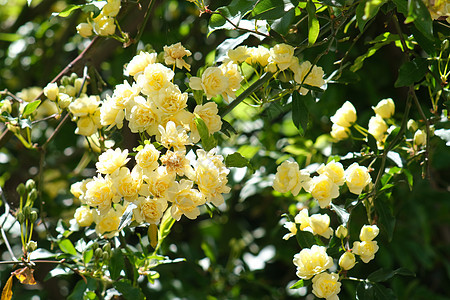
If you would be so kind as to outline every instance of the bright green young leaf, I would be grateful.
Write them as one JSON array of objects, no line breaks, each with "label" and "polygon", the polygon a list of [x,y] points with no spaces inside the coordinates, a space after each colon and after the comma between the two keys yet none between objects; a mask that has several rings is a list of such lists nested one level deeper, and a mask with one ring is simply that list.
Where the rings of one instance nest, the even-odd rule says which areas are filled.
[{"label": "bright green young leaf", "polygon": [[415,27],[421,32],[422,32],[427,39],[433,40],[433,25],[431,17],[427,7],[422,0],[409,0],[408,3],[408,13],[407,18],[404,23],[414,22]]},{"label": "bright green young leaf", "polygon": [[237,168],[245,167],[249,165],[249,160],[242,156],[239,152],[235,152],[235,153],[228,155],[227,156],[225,159],[225,163],[227,167],[239,167]]},{"label": "bright green young leaf", "polygon": [[89,249],[83,252],[83,262],[86,264],[88,264],[92,258],[93,256],[93,249]]},{"label": "bright green young leaf", "polygon": [[289,289],[295,289],[303,287],[304,285],[303,279],[300,279],[300,280],[296,282],[296,283],[289,287]]},{"label": "bright green young leaf", "polygon": [[299,4],[299,0],[260,0],[256,5],[252,11],[253,18],[258,19],[275,20],[283,17],[285,13],[294,8]]},{"label": "bright green young leaf", "polygon": [[217,142],[213,135],[210,135],[208,128],[203,120],[197,115],[196,115],[195,119],[195,123],[199,133],[203,147],[206,151],[208,151],[215,147],[217,144]]},{"label": "bright green young leaf", "polygon": [[59,240],[58,244],[62,252],[63,251],[65,253],[73,255],[73,256],[77,256],[78,255],[76,250],[74,246],[70,240],[68,239],[64,239],[60,241]]},{"label": "bright green young leaf", "polygon": [[40,100],[36,100],[36,101],[28,103],[24,108],[22,115],[24,117],[26,117],[35,111],[40,104],[41,102]]},{"label": "bright green young leaf", "polygon": [[83,5],[70,5],[68,6],[60,12],[58,14],[57,12],[53,13],[52,12],[52,16],[67,17],[74,11],[83,7]]},{"label": "bright green young leaf", "polygon": [[318,37],[320,29],[320,25],[318,20],[316,16],[316,10],[315,5],[312,0],[308,0],[306,7],[306,9],[308,13],[308,41],[309,45],[313,45],[316,41]]},{"label": "bright green young leaf", "polygon": [[373,18],[378,12],[380,8],[383,4],[387,2],[387,0],[368,0],[365,5],[364,10],[364,15],[363,19],[367,21]]},{"label": "bright green young leaf", "polygon": [[425,75],[428,70],[428,61],[424,58],[416,58],[413,60],[405,63],[400,67],[398,76],[397,80],[394,85],[395,87],[399,87],[411,85],[421,80]]},{"label": "bright green young leaf", "polygon": [[292,118],[295,126],[296,126],[300,133],[300,135],[304,135],[304,134],[307,129],[308,124],[309,114],[305,101],[308,97],[312,97],[309,93],[305,96],[300,95],[299,91],[295,91],[292,95]]}]

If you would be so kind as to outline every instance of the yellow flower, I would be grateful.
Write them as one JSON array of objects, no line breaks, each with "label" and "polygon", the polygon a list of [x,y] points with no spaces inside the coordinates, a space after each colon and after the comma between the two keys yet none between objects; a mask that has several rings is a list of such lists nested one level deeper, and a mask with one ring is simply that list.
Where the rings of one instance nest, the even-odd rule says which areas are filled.
[{"label": "yellow flower", "polygon": [[[216,102],[209,102],[203,105],[197,105],[194,110],[194,114],[197,114],[204,122],[208,129],[210,135],[220,130],[222,126],[221,118],[218,114],[218,108]],[[191,128],[190,139],[195,143],[200,140],[200,136],[197,128],[193,118],[193,121],[189,128]]]},{"label": "yellow flower", "polygon": [[102,11],[101,13],[105,16],[111,17],[115,17],[119,12],[120,10],[121,0],[108,0],[106,5],[103,6]]},{"label": "yellow flower", "polygon": [[111,238],[117,235],[121,217],[126,208],[117,204],[115,208],[111,208],[103,213],[98,214],[98,213],[94,215],[94,218],[96,225],[95,229],[97,234],[106,238]]},{"label": "yellow flower", "polygon": [[186,107],[187,107],[188,93],[181,93],[181,92],[177,85],[170,83],[165,89],[161,91],[157,97],[152,98],[155,104],[160,111],[165,114],[169,115],[173,115]]},{"label": "yellow flower", "polygon": [[360,240],[363,241],[372,241],[379,233],[379,228],[375,225],[365,225],[361,228],[360,235]]},{"label": "yellow flower", "polygon": [[351,193],[359,195],[366,186],[371,182],[371,178],[366,167],[362,166],[360,166],[356,163],[353,163],[353,164],[349,166],[345,172],[345,177],[346,183]]},{"label": "yellow flower", "polygon": [[49,83],[44,89],[44,94],[48,99],[52,101],[56,101],[58,97],[59,93],[59,89],[57,84],[55,83]]},{"label": "yellow flower", "polygon": [[270,56],[270,51],[266,48],[263,46],[259,45],[256,49],[256,47],[250,48],[248,50],[248,54],[251,56],[245,60],[249,64],[255,64],[257,63],[264,67],[268,65]]},{"label": "yellow flower", "polygon": [[299,170],[299,165],[295,162],[285,161],[278,167],[273,184],[273,188],[277,191],[281,193],[286,193],[290,191],[294,196],[297,196],[301,189],[310,179],[309,173],[303,170]]},{"label": "yellow flower", "polygon": [[309,279],[315,275],[320,273],[333,266],[333,259],[327,255],[326,251],[326,247],[314,245],[310,248],[303,248],[300,252],[294,255],[293,263],[297,266],[297,276],[302,279]]},{"label": "yellow flower", "polygon": [[92,35],[93,33],[93,28],[91,24],[89,23],[79,23],[76,28],[78,33],[81,36],[85,38],[86,38]]},{"label": "yellow flower", "polygon": [[352,253],[359,255],[363,262],[367,263],[375,257],[375,253],[377,252],[379,248],[376,241],[365,241],[359,242],[357,241],[353,243]]},{"label": "yellow flower", "polygon": [[91,96],[83,95],[73,101],[68,107],[70,112],[76,117],[85,117],[89,115],[94,115],[96,112],[100,103],[100,98],[97,96]]},{"label": "yellow flower", "polygon": [[388,127],[384,120],[383,119],[380,115],[376,115],[372,117],[371,117],[369,121],[368,128],[368,132],[372,135],[373,135],[375,139],[379,142],[383,141],[385,137]]},{"label": "yellow flower", "polygon": [[340,292],[341,283],[339,281],[339,275],[334,273],[322,273],[317,275],[312,279],[313,286],[313,294],[319,298],[324,298],[327,300],[337,300],[340,298],[336,295]]},{"label": "yellow flower", "polygon": [[169,46],[165,46],[163,47],[164,51],[164,55],[165,63],[168,65],[175,65],[177,68],[182,69],[183,67],[190,71],[190,65],[186,63],[183,59],[184,56],[190,56],[191,52],[183,47],[180,42]]},{"label": "yellow flower", "polygon": [[343,185],[345,181],[345,176],[344,169],[341,163],[340,162],[336,162],[333,160],[326,165],[323,164],[318,168],[317,173],[325,175],[329,178],[336,184],[339,186]]},{"label": "yellow flower", "polygon": [[228,78],[228,85],[227,87],[222,94],[223,99],[228,103],[232,100],[236,98],[236,91],[240,88],[240,84],[243,79],[243,77],[239,71],[238,66],[238,65],[230,61],[230,62],[222,64],[220,68],[225,76],[226,77]]},{"label": "yellow flower", "polygon": [[320,235],[327,239],[330,238],[333,232],[332,228],[329,227],[330,219],[328,215],[324,214],[314,214],[310,216],[307,209],[302,209],[295,217],[294,221],[300,225],[300,230],[304,231],[308,231],[316,235]]},{"label": "yellow flower", "polygon": [[285,234],[283,237],[284,240],[287,240],[292,237],[296,235],[297,231],[297,227],[295,222],[286,222],[283,226],[289,230],[289,233]]},{"label": "yellow flower", "polygon": [[228,81],[228,77],[224,75],[222,69],[218,67],[208,67],[203,73],[201,78],[197,77],[191,77],[189,82],[189,86],[194,90],[203,90],[205,93],[208,100],[212,98],[225,92],[229,85]]},{"label": "yellow flower", "polygon": [[336,236],[341,239],[344,239],[348,234],[348,230],[344,225],[340,225],[337,229],[336,232]]},{"label": "yellow flower", "polygon": [[329,178],[325,175],[320,175],[312,178],[307,187],[306,186],[306,190],[318,201],[321,208],[324,208],[330,205],[331,201],[339,196],[339,187]]},{"label": "yellow flower", "polygon": [[104,211],[110,208],[112,203],[120,200],[120,197],[115,194],[112,188],[112,183],[109,177],[107,175],[104,179],[101,175],[97,175],[99,176],[92,178],[94,179],[86,184],[86,192],[84,197],[84,201],[87,205],[98,208],[100,211]]},{"label": "yellow flower", "polygon": [[126,149],[122,151],[120,148],[116,148],[115,150],[109,149],[100,155],[96,164],[97,171],[102,174],[111,174],[127,163],[130,159],[128,156],[128,150]]},{"label": "yellow flower", "polygon": [[292,61],[294,53],[294,49],[292,46],[285,44],[278,44],[276,45],[270,49],[270,57],[272,61],[276,64],[281,71],[286,70],[292,63]]},{"label": "yellow flower", "polygon": [[148,96],[153,96],[158,94],[171,84],[171,81],[175,73],[170,69],[159,63],[155,63],[153,64],[149,64],[144,70],[143,74],[140,74],[136,79],[137,84],[142,88],[142,93]]},{"label": "yellow flower", "polygon": [[106,99],[102,104],[100,111],[100,124],[103,126],[110,126],[105,130],[110,130],[114,125],[119,129],[123,128],[124,110],[116,105],[116,99],[112,98],[107,94]]},{"label": "yellow flower", "polygon": [[168,149],[173,147],[175,151],[176,150],[185,150],[185,145],[192,145],[191,141],[190,141],[185,129],[180,126],[176,126],[175,122],[169,121],[165,127],[159,125],[158,129],[160,133],[159,141],[162,145]]},{"label": "yellow flower", "polygon": [[339,266],[343,269],[345,270],[349,270],[353,268],[356,263],[355,255],[352,253],[348,251],[347,251],[340,257],[339,262]]},{"label": "yellow flower", "polygon": [[143,51],[138,54],[130,61],[126,67],[125,72],[126,75],[134,76],[135,78],[142,73],[143,73],[146,67],[151,64],[155,64],[157,59],[157,55],[156,53],[152,53],[144,52]]},{"label": "yellow flower", "polygon": [[390,98],[386,99],[384,99],[379,102],[376,107],[372,107],[372,108],[376,114],[380,116],[384,119],[386,119],[391,118],[395,111],[395,106],[394,101]]},{"label": "yellow flower", "polygon": [[[323,80],[324,73],[322,68],[314,65],[314,66],[308,61],[304,62],[300,65],[296,57],[290,67],[294,74],[294,80],[299,84],[306,84],[312,86],[318,87],[322,87],[325,83],[324,78]],[[309,91],[306,87],[302,87],[299,92],[303,95],[306,95]]]},{"label": "yellow flower", "polygon": [[159,166],[155,171],[151,172],[148,176],[144,177],[144,179],[147,183],[146,187],[147,187],[150,195],[157,198],[166,198],[166,193],[169,187],[175,178],[175,174],[167,172],[166,166]]},{"label": "yellow flower", "polygon": [[231,50],[232,49],[228,50],[227,55],[231,61],[235,62],[236,63],[241,63],[245,61],[249,56],[250,58],[249,52],[247,46],[240,46],[235,49]]},{"label": "yellow flower", "polygon": [[110,176],[112,181],[114,191],[120,196],[124,198],[127,201],[132,202],[136,200],[138,196],[139,191],[143,182],[142,179],[142,174],[135,168],[131,171],[126,167],[122,167]]},{"label": "yellow flower", "polygon": [[91,225],[94,220],[94,216],[91,209],[87,206],[79,206],[81,207],[77,208],[74,214],[74,218],[76,222],[79,226],[86,227]]},{"label": "yellow flower", "polygon": [[419,129],[415,132],[413,139],[414,146],[415,145],[420,146],[426,144],[426,133],[423,131]]},{"label": "yellow flower", "polygon": [[169,150],[161,157],[161,163],[165,166],[168,173],[176,174],[180,176],[185,176],[189,178],[193,178],[194,172],[192,168],[189,163],[189,161],[186,157],[184,151],[179,151],[173,152]]},{"label": "yellow flower", "polygon": [[100,117],[100,111],[92,116],[90,116],[80,117],[77,122],[77,127],[74,133],[85,136],[90,136],[97,132],[98,127],[99,129]]},{"label": "yellow flower", "polygon": [[106,36],[115,34],[116,26],[114,22],[114,18],[106,16],[102,14],[100,14],[95,18],[93,20],[93,29],[95,33],[101,36]]},{"label": "yellow flower", "polygon": [[343,127],[350,127],[356,120],[357,119],[356,112],[355,108],[351,102],[347,101],[346,101],[341,108],[340,108],[336,111],[335,115],[330,118],[330,119],[333,123]]},{"label": "yellow flower", "polygon": [[164,212],[167,208],[168,205],[166,200],[161,198],[139,197],[134,203],[138,207],[133,210],[133,214],[136,222],[140,224],[144,222],[151,224],[155,224],[158,225],[162,217]]},{"label": "yellow flower", "polygon": [[172,218],[178,221],[183,214],[190,219],[195,219],[199,216],[200,212],[198,208],[199,205],[202,205],[206,202],[203,196],[198,190],[192,189],[193,185],[193,181],[182,179],[178,182],[174,181],[167,191],[167,197],[168,201],[172,202],[171,211]]},{"label": "yellow flower", "polygon": [[336,141],[339,141],[348,138],[350,135],[350,129],[349,131],[348,127],[343,127],[336,124],[333,124],[332,127],[330,134]]},{"label": "yellow flower", "polygon": [[159,165],[158,160],[160,155],[160,151],[157,150],[153,144],[147,144],[136,154],[135,158],[137,165],[146,170],[154,171]]},{"label": "yellow flower", "polygon": [[131,109],[130,115],[125,115],[126,119],[130,122],[128,124],[130,131],[134,133],[138,132],[142,132],[146,131],[149,135],[155,135],[158,131],[158,126],[161,116],[160,118],[161,113],[154,104],[153,102],[147,101],[142,96],[138,96],[134,98],[134,105]]}]

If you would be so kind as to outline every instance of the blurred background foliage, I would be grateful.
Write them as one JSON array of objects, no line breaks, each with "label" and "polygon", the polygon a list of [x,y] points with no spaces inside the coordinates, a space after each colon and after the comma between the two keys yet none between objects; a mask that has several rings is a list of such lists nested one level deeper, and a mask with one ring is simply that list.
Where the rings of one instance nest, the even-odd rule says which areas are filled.
[{"label": "blurred background foliage", "polygon": [[[329,118],[347,100],[352,102],[358,111],[358,124],[366,124],[373,113],[371,108],[382,99],[392,97],[397,105],[395,119],[401,120],[408,92],[407,88],[394,88],[398,70],[403,61],[401,49],[390,43],[367,59],[361,69],[355,72],[345,71],[337,84],[330,82],[318,101],[308,103],[309,116],[308,131],[301,137],[293,124],[290,110],[276,103],[258,108],[242,103],[226,117],[238,133],[228,138],[223,135],[220,142],[226,154],[237,150],[251,162],[252,168],[233,168],[229,176],[230,194],[226,196],[226,208],[214,211],[212,217],[206,212],[193,222],[184,218],[175,224],[164,246],[163,253],[171,258],[186,258],[185,262],[158,266],[160,278],[151,283],[144,282],[141,287],[148,299],[296,299],[307,294],[306,289],[290,290],[289,286],[297,281],[292,258],[299,250],[295,239],[283,240],[282,214],[288,212],[293,214],[308,203],[274,192],[271,185],[278,163],[288,156],[294,157],[301,167],[324,162],[331,155],[342,155],[360,148],[358,142],[346,141],[333,144],[328,134],[332,128]],[[422,166],[413,166],[414,186],[411,191],[405,180],[400,179],[392,192],[391,199],[397,220],[392,241],[382,234],[379,239],[380,250],[370,264],[358,265],[351,271],[363,278],[381,267],[388,269],[404,267],[415,272],[417,277],[395,277],[389,283],[399,299],[449,299],[450,293],[447,287],[450,280],[450,205],[449,188],[450,152],[444,141],[434,138],[431,156],[431,180],[421,179]],[[0,0],[0,87],[30,100],[88,45],[89,41],[76,34],[76,25],[85,20],[85,15],[78,10],[66,18],[52,17],[52,12],[59,12],[70,4],[82,4],[84,1],[22,0],[12,1]],[[192,74],[206,64],[213,64],[218,47],[225,39],[239,36],[242,32],[235,30],[217,30],[208,35],[209,14],[202,14],[188,1],[158,0],[154,4],[149,21],[142,36],[138,48],[162,50],[163,46],[179,42],[192,52]],[[94,163],[98,154],[87,148],[82,138],[74,134],[75,124],[68,122],[47,149],[42,198],[47,223],[53,236],[57,235],[57,222],[61,217],[67,224],[78,204],[73,201],[69,189],[71,184],[95,173]],[[91,69],[99,85],[90,93],[103,95],[124,80],[123,67],[135,54],[134,47],[123,48],[116,39],[98,39],[84,61]],[[17,184],[37,176],[40,158],[38,151],[26,149],[12,136],[7,143],[0,145],[0,183],[13,210],[18,206]],[[68,297],[81,283],[80,277],[75,274],[47,278],[52,266],[41,264],[34,273],[38,284],[34,286],[15,285],[13,299],[60,299]],[[339,42],[327,50],[328,44],[307,49],[302,52],[302,59],[313,61],[319,53],[324,53],[318,63],[329,77],[360,31],[352,24],[346,33],[336,37]],[[387,15],[382,12],[377,15],[363,35],[349,51],[347,60],[351,62],[368,51],[368,42],[384,32],[392,30],[394,26]],[[148,1],[123,1],[119,21],[123,29],[134,37],[141,23]],[[39,124],[34,131],[35,141],[41,144],[52,133],[46,129],[56,127],[56,119]],[[45,228],[40,224],[34,234],[40,248],[51,249],[53,245],[46,237]],[[339,295],[341,299],[352,299],[357,285],[347,281]],[[137,144],[135,138],[124,131],[117,141],[124,147],[131,148]],[[252,36],[243,43],[249,46],[264,44],[273,47],[277,38],[267,38],[261,41]],[[431,109],[426,89],[418,89],[417,94],[426,113]],[[0,281],[2,287],[10,275],[10,265],[0,265]],[[295,33],[297,39],[307,39],[307,29],[299,27]],[[209,8],[213,10],[232,1],[211,1]],[[3,241],[0,245],[2,261],[9,258]],[[19,238],[13,227],[11,243],[20,246]],[[136,243],[139,232],[138,228],[130,236],[130,243]],[[81,76],[83,64],[78,64],[71,70]],[[69,237],[74,241],[83,237],[78,231]],[[417,120],[421,116],[413,109],[410,117]],[[438,28],[444,35],[450,32],[448,28]],[[332,226],[336,229],[337,220],[332,218]],[[20,247],[12,249],[20,253]]]}]

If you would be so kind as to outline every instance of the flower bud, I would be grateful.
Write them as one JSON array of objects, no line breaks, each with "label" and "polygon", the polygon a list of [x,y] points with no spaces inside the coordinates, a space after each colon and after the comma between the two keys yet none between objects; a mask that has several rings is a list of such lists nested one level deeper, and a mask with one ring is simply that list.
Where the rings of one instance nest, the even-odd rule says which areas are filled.
[{"label": "flower bud", "polygon": [[376,107],[372,107],[372,108],[376,114],[380,116],[384,119],[386,119],[391,118],[395,111],[395,106],[394,101],[390,98],[386,99],[384,99],[379,102]]},{"label": "flower bud", "polygon": [[347,251],[340,257],[339,261],[339,265],[342,269],[347,270],[353,268],[356,262],[355,255],[352,253]]},{"label": "flower bud", "polygon": [[30,217],[30,222],[32,223],[36,222],[37,218],[38,218],[38,214],[37,211],[33,210],[32,212],[31,210]]},{"label": "flower bud", "polygon": [[351,102],[347,101],[346,101],[341,108],[338,109],[335,114],[330,119],[333,123],[343,127],[349,127],[354,123],[356,122],[357,118],[356,112],[355,108]]},{"label": "flower bud", "polygon": [[348,230],[344,225],[340,225],[337,229],[336,232],[336,236],[341,239],[344,239],[348,234]]},{"label": "flower bud", "polygon": [[32,179],[28,179],[26,183],[26,187],[27,191],[31,191],[32,189],[36,187],[35,181]]},{"label": "flower bud", "polygon": [[59,93],[59,89],[57,83],[49,83],[44,89],[44,94],[49,100],[53,101],[57,100]]},{"label": "flower bud", "polygon": [[21,212],[19,211],[16,215],[17,222],[18,221],[21,225],[25,220],[25,215]]},{"label": "flower bud", "polygon": [[28,242],[27,247],[27,252],[32,252],[36,250],[37,248],[37,242],[33,241],[29,241],[31,242]]},{"label": "flower bud", "polygon": [[379,228],[375,225],[365,225],[361,228],[360,235],[360,240],[363,241],[372,241],[379,233]]},{"label": "flower bud", "polygon": [[17,186],[16,190],[21,197],[25,195],[26,191],[26,188],[24,184],[22,183],[21,183]]},{"label": "flower bud", "polygon": [[75,73],[71,73],[70,78],[69,76],[70,80],[70,84],[74,85],[73,84],[74,82],[78,77],[79,76]]},{"label": "flower bud", "polygon": [[25,219],[29,219],[31,212],[31,208],[29,206],[25,206],[23,210],[23,213],[25,217]]},{"label": "flower bud", "polygon": [[103,251],[108,252],[108,254],[111,250],[111,247],[110,243],[106,243],[103,247]]},{"label": "flower bud", "polygon": [[426,142],[426,134],[420,129],[416,131],[413,138],[413,143],[418,146],[424,145]]},{"label": "flower bud", "polygon": [[448,49],[450,43],[448,39],[446,39],[442,42],[442,46],[441,50],[444,51]]},{"label": "flower bud", "polygon": [[99,246],[97,242],[94,242],[91,247],[92,247],[93,251],[94,251],[99,248]]},{"label": "flower bud", "polygon": [[30,201],[34,202],[37,198],[37,191],[34,187],[30,192],[28,198],[29,196]]},{"label": "flower bud", "polygon": [[70,80],[68,76],[64,76],[60,79],[62,80],[60,81],[62,86],[66,86],[70,84]]},{"label": "flower bud", "polygon": [[94,251],[94,255],[96,259],[98,259],[103,256],[103,252],[102,249],[98,248]]},{"label": "flower bud", "polygon": [[407,122],[407,126],[408,130],[412,131],[416,131],[418,128],[418,126],[415,120],[411,119]]},{"label": "flower bud", "polygon": [[104,251],[102,255],[102,259],[105,260],[109,260],[110,255],[109,254],[107,251]]}]

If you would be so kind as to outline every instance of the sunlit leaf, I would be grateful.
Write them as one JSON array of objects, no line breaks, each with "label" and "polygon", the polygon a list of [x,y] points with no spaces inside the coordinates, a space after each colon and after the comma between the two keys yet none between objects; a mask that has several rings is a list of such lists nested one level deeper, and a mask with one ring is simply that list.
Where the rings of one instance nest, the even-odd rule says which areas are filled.
[{"label": "sunlit leaf", "polygon": [[4,300],[9,300],[11,299],[13,294],[12,290],[13,280],[14,276],[12,275],[11,275],[4,286],[2,292],[1,299]]},{"label": "sunlit leaf", "polygon": [[316,9],[315,5],[312,0],[308,0],[307,5],[306,3],[306,8],[308,15],[308,41],[309,45],[313,45],[316,41],[318,37],[320,29],[320,25],[318,20],[316,16]]},{"label": "sunlit leaf", "polygon": [[65,253],[70,254],[74,256],[77,256],[78,254],[74,246],[70,240],[68,239],[64,239],[60,241],[59,240],[58,244],[62,252],[63,251]]}]

